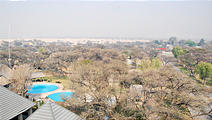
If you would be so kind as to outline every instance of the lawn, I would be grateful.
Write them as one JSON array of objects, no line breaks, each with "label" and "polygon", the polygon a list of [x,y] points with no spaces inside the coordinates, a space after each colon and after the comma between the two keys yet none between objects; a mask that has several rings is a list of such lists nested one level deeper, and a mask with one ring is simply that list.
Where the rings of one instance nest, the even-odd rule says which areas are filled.
[{"label": "lawn", "polygon": [[52,76],[48,76],[49,79],[52,80],[53,83],[56,83],[56,81],[60,81],[61,83],[64,87],[64,89],[68,89],[70,84],[68,77],[62,77]]},{"label": "lawn", "polygon": [[[189,76],[190,73],[185,67],[181,66],[177,66],[181,71]],[[202,81],[202,80],[195,76],[190,76],[191,78],[195,80],[199,83],[203,84]],[[207,85],[212,86],[212,80],[210,79],[209,78],[206,82]]]},{"label": "lawn", "polygon": [[188,75],[191,73],[185,68],[186,67],[181,66],[177,66],[182,72]]},{"label": "lawn", "polygon": [[212,86],[212,80],[208,80],[207,83],[207,85]]},{"label": "lawn", "polygon": [[49,82],[56,83],[56,81],[60,81],[61,83],[64,87],[64,89],[69,89],[70,87],[69,88],[70,84],[68,77],[64,76],[62,77],[52,75],[54,74],[47,73],[43,73],[47,76],[44,78],[47,78],[49,80],[51,81]]}]

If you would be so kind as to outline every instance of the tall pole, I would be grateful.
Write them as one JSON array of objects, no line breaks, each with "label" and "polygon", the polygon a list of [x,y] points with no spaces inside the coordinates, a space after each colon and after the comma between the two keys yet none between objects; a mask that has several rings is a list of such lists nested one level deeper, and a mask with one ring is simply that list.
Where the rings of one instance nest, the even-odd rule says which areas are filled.
[{"label": "tall pole", "polygon": [[8,47],[8,51],[9,57],[8,58],[9,66],[11,69],[11,42],[10,37],[11,29],[11,25],[9,23],[8,36],[9,43]]}]

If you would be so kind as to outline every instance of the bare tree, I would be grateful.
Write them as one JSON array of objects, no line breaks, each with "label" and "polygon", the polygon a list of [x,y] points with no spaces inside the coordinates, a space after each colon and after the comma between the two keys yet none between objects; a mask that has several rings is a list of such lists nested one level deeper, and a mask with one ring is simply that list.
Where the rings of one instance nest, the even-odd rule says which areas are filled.
[{"label": "bare tree", "polygon": [[30,66],[25,64],[26,65],[21,65],[14,68],[13,67],[12,74],[10,79],[11,85],[10,83],[9,89],[21,95],[22,96],[26,96],[26,94],[28,90],[28,88],[31,84],[31,75],[33,70]]},{"label": "bare tree", "polygon": [[[205,105],[207,105],[200,97],[196,97],[200,94],[201,87],[191,79],[182,73],[175,70],[170,66],[166,66],[158,70],[145,71],[142,73],[143,85],[144,90],[143,91],[142,108],[145,114],[150,120],[150,118],[179,119],[192,119],[192,115],[191,117],[188,107],[196,110],[197,111],[202,111]],[[204,112],[208,114],[208,111]]]},{"label": "bare tree", "polygon": [[128,111],[132,111],[134,110],[129,107],[127,107],[127,103],[128,93],[127,94],[128,89],[127,88],[123,88],[120,84],[120,80],[125,78],[127,74],[128,69],[127,65],[123,62],[119,61],[110,61],[112,62],[106,64],[103,62],[98,62],[96,61],[92,63],[83,63],[79,62],[75,63],[72,64],[72,73],[70,77],[70,79],[72,83],[72,88],[75,89],[75,93],[72,97],[71,100],[66,103],[66,107],[67,107],[72,110],[73,110],[82,116],[88,119],[104,119],[104,117],[115,118],[113,119],[128,118],[135,118],[136,116],[131,114],[123,113]]},{"label": "bare tree", "polygon": [[195,66],[200,62],[202,61],[205,62],[211,62],[210,57],[212,56],[210,55],[209,55],[208,51],[207,51],[204,49],[197,48],[194,48],[186,50],[186,53],[183,55],[179,57],[180,62],[189,70],[191,75],[194,75]]}]

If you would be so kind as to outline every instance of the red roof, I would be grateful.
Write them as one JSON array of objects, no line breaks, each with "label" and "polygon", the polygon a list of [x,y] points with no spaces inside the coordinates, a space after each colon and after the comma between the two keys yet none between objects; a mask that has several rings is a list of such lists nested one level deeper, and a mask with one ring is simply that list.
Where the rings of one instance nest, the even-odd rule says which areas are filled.
[{"label": "red roof", "polygon": [[166,48],[156,48],[159,50],[166,50]]}]

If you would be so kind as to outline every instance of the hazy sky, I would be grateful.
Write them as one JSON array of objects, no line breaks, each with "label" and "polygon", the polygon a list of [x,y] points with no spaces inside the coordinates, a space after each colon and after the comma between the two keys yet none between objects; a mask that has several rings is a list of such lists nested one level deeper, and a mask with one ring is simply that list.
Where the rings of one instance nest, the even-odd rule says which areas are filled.
[{"label": "hazy sky", "polygon": [[204,38],[208,40],[212,40],[212,1],[194,0],[196,1],[176,1],[178,0],[162,1],[140,0],[134,1],[129,0],[123,1],[118,0],[116,1],[109,1],[97,0],[93,1],[65,0],[24,0],[20,1],[14,0],[0,0],[0,38],[7,38],[9,25],[11,23],[11,31],[9,36],[15,38],[27,38],[50,37],[137,37],[158,39],[163,38],[168,38],[172,36],[176,36],[180,38],[189,39],[197,39]]}]

